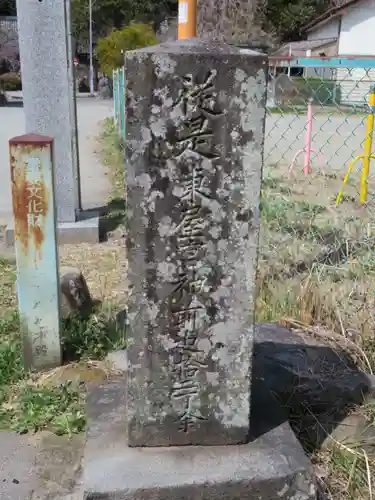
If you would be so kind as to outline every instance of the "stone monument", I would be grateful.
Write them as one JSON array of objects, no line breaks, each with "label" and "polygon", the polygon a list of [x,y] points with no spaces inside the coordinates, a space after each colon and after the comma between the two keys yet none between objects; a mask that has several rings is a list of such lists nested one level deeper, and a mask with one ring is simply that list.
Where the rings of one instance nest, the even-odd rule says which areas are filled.
[{"label": "stone monument", "polygon": [[249,402],[254,304],[253,300],[257,259],[260,193],[267,65],[265,57],[256,53],[245,54],[225,44],[190,41],[127,53],[126,70],[129,79],[127,173],[128,200],[130,225],[128,231],[129,278],[132,288],[128,306],[129,322],[129,445],[134,446],[162,446],[196,444],[214,445],[246,442],[249,430],[250,407]]},{"label": "stone monument", "polygon": [[129,287],[127,347],[128,353],[127,393],[121,381],[98,392],[96,406],[94,390],[90,397],[88,441],[85,462],[85,498],[176,500],[228,500],[244,498],[256,500],[312,500],[316,495],[308,461],[288,425],[278,427],[250,443],[250,409],[255,279],[257,263],[260,195],[265,118],[267,59],[260,53],[219,42],[190,39],[127,52],[125,63],[127,79],[126,168],[128,237]]},{"label": "stone monument", "polygon": [[[23,103],[25,115],[25,128],[27,133],[36,133],[51,136],[54,141],[53,163],[54,167],[54,179],[59,242],[78,243],[82,241],[97,242],[99,237],[98,217],[83,220],[79,176],[76,112],[73,79],[71,78],[73,61],[70,39],[70,3],[65,0],[17,0],[17,18],[23,90]],[[13,227],[11,223],[6,232],[6,242],[10,246],[14,243]]]}]

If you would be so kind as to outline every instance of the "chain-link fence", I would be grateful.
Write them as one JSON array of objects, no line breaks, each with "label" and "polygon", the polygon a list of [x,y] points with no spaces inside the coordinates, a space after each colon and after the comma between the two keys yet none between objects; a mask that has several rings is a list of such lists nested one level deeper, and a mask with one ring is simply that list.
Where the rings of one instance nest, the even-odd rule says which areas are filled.
[{"label": "chain-link fence", "polygon": [[[370,89],[375,82],[375,60],[363,60],[359,59],[347,61],[350,67],[344,67],[342,60],[310,60],[306,59],[290,61],[270,58],[267,107],[268,111],[266,131],[265,154],[265,164],[276,164],[285,163],[290,165],[296,152],[304,148],[307,125],[308,104],[311,100],[313,114],[312,135],[312,146],[322,158],[328,169],[343,172],[352,158],[363,153],[364,142],[366,137],[366,122],[369,109],[368,100]],[[310,66],[305,66],[308,60]]]},{"label": "chain-link fence", "polygon": [[[262,201],[262,223],[258,302],[258,320],[284,320],[307,325],[320,324],[349,336],[373,334],[375,326],[375,253],[375,158],[371,158],[375,95],[375,59],[317,59],[309,58],[296,60],[270,58]],[[347,183],[342,190],[344,177],[351,165],[352,171]],[[337,205],[337,196],[342,189],[341,201]]]},{"label": "chain-link fence", "polygon": [[[375,95],[372,91],[375,81],[375,58],[354,58],[350,59],[308,58],[296,60],[270,57],[269,71],[262,202],[262,223],[258,291],[258,320],[277,320],[290,318],[302,324],[320,324],[346,334],[372,333],[375,328],[375,253],[375,159],[371,159]],[[125,138],[125,74],[122,68],[114,72],[114,117],[120,133]],[[344,177],[352,163],[353,168],[338,205],[337,196],[342,189]],[[365,184],[368,198],[360,203],[360,192]]]}]

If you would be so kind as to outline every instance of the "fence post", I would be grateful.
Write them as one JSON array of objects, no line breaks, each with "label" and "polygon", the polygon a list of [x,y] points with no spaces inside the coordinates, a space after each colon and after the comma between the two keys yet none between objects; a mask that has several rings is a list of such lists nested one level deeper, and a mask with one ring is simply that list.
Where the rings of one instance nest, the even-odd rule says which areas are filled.
[{"label": "fence post", "polygon": [[117,71],[117,99],[118,119],[118,133],[121,134],[122,124],[121,105],[121,69],[119,68],[115,71]]},{"label": "fence post", "polygon": [[117,95],[118,91],[117,84],[117,70],[113,70],[113,95],[114,105],[113,103],[114,109],[114,121],[117,128],[118,120],[118,108]]},{"label": "fence post", "polygon": [[118,133],[121,134],[122,130],[122,99],[121,90],[122,86],[121,75],[121,68],[117,68],[118,76],[118,114],[119,118],[118,125]]},{"label": "fence post", "polygon": [[372,152],[372,147],[374,127],[375,98],[375,85],[372,85],[370,89],[369,98],[369,109],[367,121],[366,126],[366,135],[364,147],[363,167],[361,179],[360,198],[360,204],[362,205],[367,202],[368,188],[368,179],[370,171],[370,164]]},{"label": "fence post", "polygon": [[120,70],[121,80],[121,84],[120,93],[121,91],[120,98],[120,102],[121,110],[120,108],[121,118],[121,134],[123,139],[125,139],[125,87],[125,69],[123,66]]},{"label": "fence post", "polygon": [[15,245],[17,266],[17,289],[25,369],[44,369],[61,365],[60,324],[59,279],[56,234],[56,220],[52,156],[53,138],[36,134],[28,134],[13,138],[9,141]]},{"label": "fence post", "polygon": [[115,95],[115,72],[113,69],[112,74],[112,83],[113,101],[113,116],[114,122],[116,122],[116,118]]}]

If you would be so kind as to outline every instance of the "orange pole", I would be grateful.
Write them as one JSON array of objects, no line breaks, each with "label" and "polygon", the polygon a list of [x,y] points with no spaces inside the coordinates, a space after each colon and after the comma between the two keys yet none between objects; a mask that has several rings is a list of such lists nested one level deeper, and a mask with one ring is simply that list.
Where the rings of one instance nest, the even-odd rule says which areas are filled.
[{"label": "orange pole", "polygon": [[197,0],[179,0],[178,25],[178,38],[179,40],[192,38],[196,36],[197,12]]}]

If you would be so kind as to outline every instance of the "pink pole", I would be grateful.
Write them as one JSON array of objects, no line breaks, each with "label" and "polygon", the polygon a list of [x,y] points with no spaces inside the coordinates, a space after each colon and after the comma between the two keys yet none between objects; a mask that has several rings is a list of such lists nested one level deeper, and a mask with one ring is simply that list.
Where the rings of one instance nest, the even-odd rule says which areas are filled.
[{"label": "pink pole", "polygon": [[305,138],[304,157],[304,172],[305,176],[308,176],[310,169],[311,145],[312,143],[312,121],[313,117],[312,108],[312,104],[313,100],[309,99],[308,103],[307,114],[307,126]]}]

